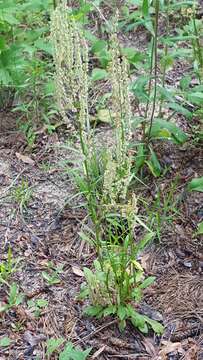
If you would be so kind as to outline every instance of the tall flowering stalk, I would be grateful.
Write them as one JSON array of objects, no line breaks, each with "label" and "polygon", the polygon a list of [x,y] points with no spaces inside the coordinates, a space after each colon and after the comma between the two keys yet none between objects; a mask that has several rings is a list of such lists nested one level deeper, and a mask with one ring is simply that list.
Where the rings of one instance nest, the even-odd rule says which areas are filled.
[{"label": "tall flowering stalk", "polygon": [[77,126],[81,128],[81,131],[89,130],[88,94],[88,50],[87,45],[82,35],[82,32],[76,24],[73,18],[67,12],[67,8],[64,0],[60,5],[58,5],[52,15],[51,28],[51,35],[54,51],[55,74],[56,94],[60,111],[63,117],[66,122],[77,119]]},{"label": "tall flowering stalk", "polygon": [[129,91],[129,81],[128,72],[129,68],[128,65],[127,60],[121,53],[119,44],[116,33],[113,33],[110,40],[110,45],[111,61],[109,70],[110,78],[112,89],[112,109],[115,114],[114,118],[114,122],[116,137],[116,143],[117,161],[122,162],[125,160],[127,152],[127,146],[131,137],[131,120],[132,116],[131,111],[131,107]]},{"label": "tall flowering stalk", "polygon": [[108,160],[104,177],[104,193],[114,205],[118,202],[125,202],[128,188],[132,178],[131,171],[131,166],[132,160],[128,152],[128,147],[131,137],[131,121],[132,117],[130,96],[129,91],[129,75],[128,77],[129,70],[127,60],[121,53],[117,36],[114,30],[110,40],[110,46],[111,62],[109,67],[109,71],[112,90],[112,110],[114,114],[113,121],[116,144],[115,157],[110,152],[108,155]]}]

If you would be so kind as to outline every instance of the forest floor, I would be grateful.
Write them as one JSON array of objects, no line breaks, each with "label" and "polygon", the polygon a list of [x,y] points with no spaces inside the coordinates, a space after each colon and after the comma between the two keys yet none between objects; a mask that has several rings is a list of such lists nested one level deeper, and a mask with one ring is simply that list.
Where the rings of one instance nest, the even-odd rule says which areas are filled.
[{"label": "forest floor", "polygon": [[[38,133],[36,142],[33,148],[29,149],[26,140],[16,125],[16,114],[8,111],[0,111],[0,263],[6,259],[11,246],[13,259],[19,261],[9,283],[17,283],[20,291],[24,296],[22,303],[0,313],[0,337],[7,336],[12,340],[9,347],[0,347],[0,360],[46,360],[46,340],[50,338],[63,338],[84,349],[92,346],[91,359],[106,360],[110,359],[167,360],[203,360],[203,238],[196,235],[197,224],[203,219],[203,193],[185,191],[187,184],[192,178],[203,176],[203,148],[191,140],[179,148],[173,144],[154,144],[156,152],[164,167],[169,168],[165,175],[157,179],[149,177],[148,186],[136,188],[139,214],[148,217],[158,213],[160,221],[160,236],[141,254],[139,259],[146,275],[155,275],[156,282],[145,291],[144,298],[139,310],[156,320],[164,322],[165,330],[161,338],[150,333],[146,337],[129,324],[123,332],[119,331],[116,321],[111,317],[98,320],[83,315],[84,303],[76,299],[81,285],[84,281],[83,266],[91,267],[96,254],[88,244],[81,240],[78,234],[83,220],[87,215],[85,209],[76,206],[75,199],[70,200],[75,190],[65,166],[74,155],[64,145],[68,136],[66,127],[62,125],[50,136],[43,127]],[[179,61],[167,77],[168,86],[175,86],[187,69],[187,64]],[[181,115],[177,115],[176,122],[184,130],[190,134],[190,126]],[[111,132],[108,125],[100,124],[97,128],[98,139]],[[0,307],[7,302],[6,286],[0,284]],[[142,32],[136,39],[136,44],[140,49],[147,41]],[[134,45],[134,38],[120,37],[126,46]],[[23,207],[21,194],[23,190],[27,195],[27,206]],[[57,355],[52,355],[51,359],[58,359]]]},{"label": "forest floor", "polygon": [[[64,171],[65,163],[70,157],[69,150],[64,148],[64,131],[48,135],[44,132],[39,134],[37,143],[30,153],[23,136],[15,127],[15,117],[10,113],[5,112],[1,114],[0,163],[0,231],[1,261],[6,258],[9,246],[11,246],[14,259],[20,260],[11,280],[19,285],[20,292],[24,294],[24,300],[20,305],[12,307],[9,311],[0,314],[0,335],[8,336],[12,341],[9,347],[0,348],[0,359],[44,359],[46,348],[45,343],[48,338],[65,338],[84,348],[92,347],[92,359],[151,359],[170,360],[181,359],[190,360],[203,359],[203,338],[202,334],[203,304],[202,290],[203,280],[202,273],[203,263],[202,240],[200,236],[195,236],[196,225],[203,217],[203,197],[201,193],[186,193],[185,188],[187,181],[196,176],[203,176],[201,149],[190,144],[181,149],[173,145],[157,148],[158,153],[170,163],[170,169],[165,176],[156,181],[152,179],[150,188],[144,188],[143,196],[148,202],[148,207],[152,206],[157,187],[161,188],[161,195],[168,194],[172,188],[170,206],[161,225],[161,241],[153,243],[141,256],[140,260],[146,274],[155,275],[157,282],[146,291],[140,310],[157,320],[163,321],[165,328],[163,336],[159,338],[152,335],[144,336],[129,324],[124,332],[120,333],[116,323],[112,318],[97,320],[83,316],[82,312],[84,304],[76,299],[83,279],[82,266],[91,266],[95,255],[93,250],[79,238],[78,232],[82,221],[86,215],[85,210],[71,206],[67,200],[74,192],[68,173]],[[17,200],[16,189],[22,187],[22,179],[26,180],[27,188],[30,192],[30,199],[26,208],[22,208]],[[1,303],[6,302],[5,286],[0,286]],[[40,299],[48,300],[42,308],[36,308],[36,302]],[[46,278],[47,273],[55,276],[55,285]],[[100,126],[98,133],[108,132],[108,127]],[[163,204],[159,204],[153,211],[159,211]]]}]

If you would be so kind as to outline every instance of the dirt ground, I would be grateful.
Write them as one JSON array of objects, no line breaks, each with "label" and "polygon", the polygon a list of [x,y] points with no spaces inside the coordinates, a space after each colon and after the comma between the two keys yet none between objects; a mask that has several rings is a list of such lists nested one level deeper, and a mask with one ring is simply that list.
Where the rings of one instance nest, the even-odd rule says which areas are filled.
[{"label": "dirt ground", "polygon": [[[155,242],[139,257],[146,274],[156,275],[156,282],[147,291],[139,310],[164,323],[165,331],[161,338],[152,335],[144,336],[129,324],[123,333],[119,332],[116,321],[111,318],[97,320],[83,316],[82,312],[84,304],[75,298],[84,279],[81,271],[84,266],[91,266],[95,255],[93,250],[79,238],[78,233],[86,213],[82,208],[73,207],[70,198],[74,191],[68,172],[64,172],[64,161],[70,158],[69,150],[60,147],[65,143],[59,131],[52,135],[40,134],[35,148],[30,152],[21,133],[16,130],[15,119],[11,113],[1,112],[0,161],[0,232],[1,260],[5,259],[9,246],[11,246],[14,259],[20,259],[16,272],[12,276],[12,281],[17,282],[25,300],[19,305],[0,315],[0,336],[9,336],[12,342],[9,348],[0,348],[0,359],[20,360],[29,359],[45,359],[45,340],[51,337],[63,337],[84,349],[92,346],[92,359],[147,359],[174,360],[178,359],[191,360],[203,359],[203,339],[202,330],[203,312],[202,271],[203,265],[202,238],[195,236],[196,224],[202,219],[203,213],[201,193],[186,194],[185,189],[186,182],[194,177],[203,175],[201,148],[190,145],[190,149],[173,148],[169,145],[157,149],[161,154],[162,159],[167,159],[171,166],[166,176],[158,181],[164,195],[174,178],[178,177],[174,198],[179,198],[178,213],[172,220],[164,222],[161,243]],[[26,180],[31,190],[31,199],[26,210],[22,212],[13,195],[13,190],[22,183],[22,179]],[[53,267],[63,266],[63,270],[59,273],[59,282],[49,286],[41,274],[49,267],[50,261]],[[46,299],[49,303],[41,312],[39,317],[34,316],[33,309],[29,307],[29,300]],[[157,184],[153,179],[151,190],[144,190],[149,202],[152,202]],[[0,301],[4,303],[6,295],[5,286],[0,286]],[[106,127],[102,127],[98,131],[104,132]]]}]

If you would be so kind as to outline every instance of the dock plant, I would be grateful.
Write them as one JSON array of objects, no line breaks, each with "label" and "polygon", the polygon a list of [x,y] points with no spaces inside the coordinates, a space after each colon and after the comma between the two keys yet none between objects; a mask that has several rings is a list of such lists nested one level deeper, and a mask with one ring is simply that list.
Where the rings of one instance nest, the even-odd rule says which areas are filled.
[{"label": "dock plant", "polygon": [[[65,121],[74,123],[80,142],[82,167],[71,172],[78,188],[86,202],[86,206],[91,223],[86,228],[86,234],[82,233],[83,237],[87,239],[94,245],[98,258],[94,263],[95,268],[92,272],[89,268],[84,268],[87,284],[85,293],[89,298],[92,308],[88,311],[89,315],[98,315],[97,311],[98,305],[102,316],[114,314],[118,316],[121,328],[125,327],[125,321],[128,319],[143,332],[147,332],[148,328],[147,323],[159,334],[162,330],[162,326],[135,311],[134,307],[141,301],[141,290],[150,285],[153,279],[144,280],[144,273],[136,258],[139,252],[153,236],[152,232],[139,218],[137,214],[137,200],[134,194],[129,192],[129,187],[133,176],[131,171],[132,163],[132,158],[129,151],[129,145],[131,138],[131,104],[129,88],[129,66],[125,57],[121,52],[115,29],[112,33],[109,45],[109,51],[111,59],[109,66],[111,93],[111,107],[109,111],[112,115],[113,143],[110,150],[106,144],[102,149],[95,144],[94,130],[90,127],[88,103],[89,99],[90,71],[88,65],[88,45],[84,38],[84,34],[80,24],[76,22],[64,1],[55,8],[52,18],[52,25],[51,32],[54,48],[54,58],[56,70],[56,84],[58,103]],[[141,225],[143,236],[139,239],[134,240],[134,228]],[[136,300],[134,305],[132,300]]]}]

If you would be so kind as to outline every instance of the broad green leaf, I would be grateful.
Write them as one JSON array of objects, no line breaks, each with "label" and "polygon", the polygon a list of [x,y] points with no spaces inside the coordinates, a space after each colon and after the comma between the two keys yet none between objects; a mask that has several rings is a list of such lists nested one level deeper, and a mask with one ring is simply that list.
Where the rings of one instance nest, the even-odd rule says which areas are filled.
[{"label": "broad green leaf", "polygon": [[147,17],[149,14],[149,0],[143,0],[142,7],[142,12],[144,17]]},{"label": "broad green leaf", "polygon": [[188,110],[184,107],[174,102],[175,103],[168,103],[168,107],[174,110],[178,113],[182,114],[186,117],[190,119],[192,118],[193,114]]},{"label": "broad green leaf", "polygon": [[161,166],[157,157],[155,153],[152,148],[150,148],[151,156],[149,160],[147,161],[145,161],[153,175],[156,177],[160,176],[161,172]]},{"label": "broad green leaf", "polygon": [[0,338],[0,347],[8,347],[10,345],[11,341],[11,339],[10,338],[5,336],[5,337]]},{"label": "broad green leaf", "polygon": [[0,40],[0,54],[1,52],[1,51],[5,49],[6,48],[6,44],[5,37],[4,39],[1,35]]},{"label": "broad green leaf", "polygon": [[[132,292],[132,296],[135,300],[136,302],[140,302],[142,298],[142,293],[141,289],[137,287],[138,288],[133,289]],[[142,275],[143,277],[143,272]]]},{"label": "broad green leaf", "polygon": [[184,90],[188,89],[192,79],[191,76],[187,75],[183,77],[180,81],[180,86],[182,90]]},{"label": "broad green leaf", "polygon": [[107,109],[99,109],[96,115],[96,120],[99,122],[111,124],[114,118],[115,118],[115,114],[113,114]]},{"label": "broad green leaf", "polygon": [[68,342],[65,347],[63,351],[64,352],[61,352],[59,356],[59,360],[83,360],[87,359],[87,358],[91,351],[91,348],[89,348],[84,351],[78,349],[74,347],[72,343]]},{"label": "broad green leaf", "polygon": [[146,157],[145,149],[146,151],[144,144],[139,144],[138,146],[138,150],[136,155],[135,158],[135,164],[134,168],[136,174],[144,164]]},{"label": "broad green leaf", "polygon": [[143,269],[139,262],[135,260],[132,260],[132,263],[137,270],[141,272],[143,272]]},{"label": "broad green leaf", "polygon": [[198,224],[197,235],[203,235],[203,221]]},{"label": "broad green leaf", "polygon": [[162,119],[155,119],[152,126],[150,136],[153,138],[162,138],[163,136],[163,130],[167,129],[166,130],[170,133],[170,136],[168,138],[168,140],[170,140],[177,144],[183,144],[187,139],[187,135],[178,127],[173,123]]},{"label": "broad green leaf", "polygon": [[49,356],[53,353],[61,346],[64,341],[64,339],[62,338],[52,338],[46,341],[48,342],[46,342],[47,348],[47,353]]},{"label": "broad green leaf", "polygon": [[91,50],[93,53],[97,53],[102,51],[103,50],[107,47],[107,42],[104,40],[96,40],[93,44]]},{"label": "broad green leaf", "polygon": [[146,323],[145,322],[142,326],[140,325],[139,324],[138,328],[143,334],[147,334],[148,332],[148,327]]},{"label": "broad green leaf", "polygon": [[41,308],[48,306],[48,300],[44,299],[37,299],[36,301],[36,305]]},{"label": "broad green leaf", "polygon": [[111,305],[109,306],[103,310],[103,315],[106,316],[110,315],[115,314],[117,309],[115,305]]},{"label": "broad green leaf", "polygon": [[188,100],[194,104],[197,105],[203,105],[203,92],[194,92],[189,94],[188,95]]},{"label": "broad green leaf", "polygon": [[121,321],[124,320],[127,314],[127,308],[123,305],[119,305],[118,307],[117,314],[119,318]]},{"label": "broad green leaf", "polygon": [[153,24],[151,20],[147,20],[145,21],[144,21],[143,25],[145,26],[148,31],[153,35],[151,36],[155,36],[155,34]]},{"label": "broad green leaf", "polygon": [[126,327],[126,320],[121,320],[123,321],[119,321],[118,325],[120,332],[123,332]]},{"label": "broad green leaf", "polygon": [[136,50],[133,48],[123,48],[122,50],[122,54],[127,57],[128,60],[130,64],[132,64],[136,66],[136,64],[142,62],[140,61],[144,60],[144,55],[140,52]]},{"label": "broad green leaf", "polygon": [[89,268],[85,267],[83,268],[83,272],[87,281],[89,282],[87,283],[92,283],[94,280],[94,276],[95,278],[94,274]]},{"label": "broad green leaf", "polygon": [[89,306],[84,309],[84,313],[89,316],[96,316],[96,317],[100,315],[102,313],[103,309],[104,308],[100,305],[91,305],[93,306]]},{"label": "broad green leaf", "polygon": [[144,289],[151,285],[153,282],[154,284],[154,282],[156,278],[154,276],[150,276],[148,277],[143,281],[141,285],[139,285],[140,290],[141,289]]},{"label": "broad green leaf", "polygon": [[131,321],[134,326],[140,329],[141,332],[143,328],[144,330],[145,328],[145,318],[144,316],[140,314],[135,311],[131,314]]},{"label": "broad green leaf", "polygon": [[53,49],[51,43],[43,40],[44,39],[39,39],[34,43],[36,44],[34,44],[37,49],[42,50],[46,53],[50,54],[48,55],[53,55]]},{"label": "broad green leaf", "polygon": [[14,14],[8,13],[2,12],[4,13],[0,13],[0,21],[4,21],[8,23],[10,25],[18,25],[19,23],[19,21],[12,15]]},{"label": "broad green leaf", "polygon": [[160,61],[160,63],[163,71],[164,68],[166,72],[167,71],[170,70],[173,66],[174,62],[174,58],[170,55],[166,55],[162,57]]},{"label": "broad green leaf", "polygon": [[106,70],[104,69],[94,68],[96,69],[93,69],[91,77],[91,80],[94,81],[102,80],[108,77],[108,74]]},{"label": "broad green leaf", "polygon": [[160,335],[162,334],[164,330],[164,326],[158,322],[149,318],[149,317],[144,315],[145,320],[151,327],[156,334]]},{"label": "broad green leaf", "polygon": [[198,177],[200,178],[195,178],[190,181],[188,185],[188,190],[190,191],[194,191],[203,192],[203,177]]},{"label": "broad green leaf", "polygon": [[138,79],[131,84],[131,88],[130,89],[133,93],[141,102],[145,102],[145,104],[148,99],[149,101],[147,89],[147,85],[150,79],[150,77],[148,76],[143,76],[145,75],[138,77]]}]

